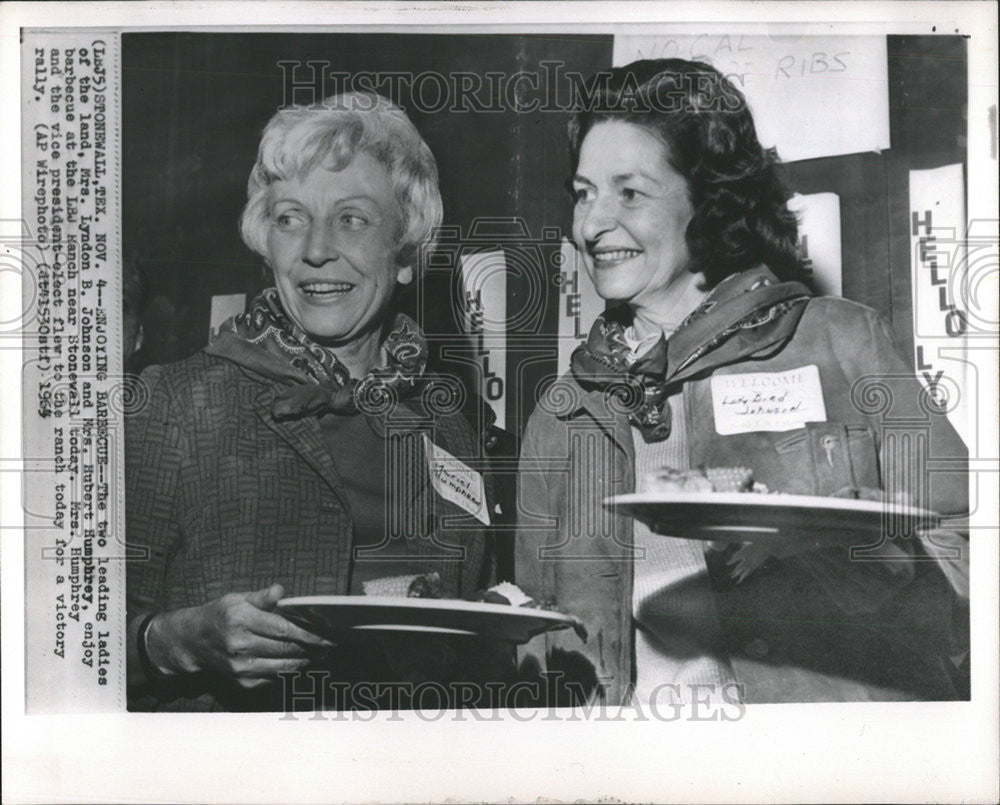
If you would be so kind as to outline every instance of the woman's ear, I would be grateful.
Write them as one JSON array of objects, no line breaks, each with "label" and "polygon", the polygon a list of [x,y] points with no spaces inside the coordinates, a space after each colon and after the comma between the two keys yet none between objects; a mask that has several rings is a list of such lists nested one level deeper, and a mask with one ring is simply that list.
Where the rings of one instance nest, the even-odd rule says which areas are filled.
[{"label": "woman's ear", "polygon": [[398,268],[397,273],[397,282],[402,285],[409,285],[413,280],[414,274],[412,266],[407,265]]}]

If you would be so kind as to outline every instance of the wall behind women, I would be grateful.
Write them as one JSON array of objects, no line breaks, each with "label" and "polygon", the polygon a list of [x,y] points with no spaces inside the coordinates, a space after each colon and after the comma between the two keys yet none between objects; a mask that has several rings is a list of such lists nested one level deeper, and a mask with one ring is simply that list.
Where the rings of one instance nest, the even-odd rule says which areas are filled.
[{"label": "wall behind women", "polygon": [[[508,279],[507,317],[517,325],[507,331],[508,429],[519,433],[544,383],[558,371],[554,336],[557,306],[563,302],[556,283],[558,244],[542,236],[547,229],[568,232],[571,210],[564,183],[569,169],[564,136],[571,73],[586,75],[612,64],[612,36],[144,33],[123,35],[123,237],[127,268],[136,268],[144,279],[141,309],[145,339],[134,368],[181,359],[206,345],[212,295],[251,294],[265,285],[261,260],[240,242],[237,223],[262,128],[296,85],[298,103],[344,87],[321,75],[365,72],[409,76],[389,81],[387,94],[406,108],[438,159],[449,237],[466,251],[504,249],[519,270]],[[872,306],[890,317],[901,348],[912,356],[912,329],[907,181],[909,170],[966,162],[967,59],[962,37],[888,37],[888,63],[891,146],[890,150],[803,161],[787,165],[790,188],[801,193],[835,192],[840,197],[844,296]],[[462,295],[450,241],[420,291],[404,301],[430,333],[435,353],[460,340]],[[498,76],[475,93],[483,109],[466,100],[464,111],[436,101],[437,79],[413,80],[430,70],[456,83],[458,75]],[[444,360],[445,366],[476,382],[472,369]],[[533,111],[517,111],[512,105],[540,100]],[[423,90],[423,104],[412,96],[413,86]],[[504,237],[519,226],[526,236]],[[515,228],[488,219],[514,221]]]}]

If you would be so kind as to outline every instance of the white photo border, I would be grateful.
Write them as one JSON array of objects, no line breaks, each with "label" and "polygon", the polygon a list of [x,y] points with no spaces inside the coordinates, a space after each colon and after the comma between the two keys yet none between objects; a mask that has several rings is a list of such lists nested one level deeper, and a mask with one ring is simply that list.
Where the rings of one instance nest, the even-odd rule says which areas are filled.
[{"label": "white photo border", "polygon": [[[0,463],[2,488],[3,746],[4,797],[9,801],[345,802],[598,800],[641,801],[996,801],[998,736],[998,548],[996,538],[976,545],[971,583],[973,692],[971,702],[906,704],[827,704],[748,707],[746,718],[734,723],[590,722],[538,717],[479,722],[474,718],[375,715],[369,722],[301,718],[283,723],[277,715],[177,716],[140,715],[24,716],[23,542],[18,511],[21,405],[19,350],[9,340],[1,345]],[[23,27],[116,27],[150,30],[227,30],[235,18],[246,23],[238,30],[340,30],[419,31],[609,33],[645,30],[653,22],[689,31],[724,21],[752,32],[965,34],[969,36],[969,220],[998,220],[996,177],[997,25],[995,5],[979,3],[459,3],[346,3],[342,4],[200,3],[12,3],[0,7],[4,109],[0,130],[0,175],[20,176],[19,69],[18,30]],[[16,277],[2,276],[0,323],[17,319],[21,296]],[[20,219],[18,183],[6,182],[0,219]],[[997,400],[996,351],[983,354],[986,399]],[[997,422],[981,422],[981,444],[997,450]],[[997,512],[996,483],[988,484],[994,499],[980,510]]]}]

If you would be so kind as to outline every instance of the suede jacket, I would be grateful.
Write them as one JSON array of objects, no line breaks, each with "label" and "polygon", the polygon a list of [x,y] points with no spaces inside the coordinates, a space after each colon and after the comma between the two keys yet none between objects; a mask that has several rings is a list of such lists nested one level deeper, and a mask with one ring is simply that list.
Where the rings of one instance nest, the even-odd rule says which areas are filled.
[{"label": "suede jacket", "polygon": [[[726,362],[681,375],[675,381],[685,405],[689,467],[747,466],[770,490],[807,495],[832,495],[846,488],[879,488],[908,494],[911,503],[946,514],[967,513],[967,449],[896,350],[884,321],[872,310],[841,298],[810,298],[791,338],[784,343],[755,343],[749,330]],[[892,525],[859,544],[828,547],[769,562],[740,584],[713,583],[727,656],[746,702],[954,698],[949,655],[961,652],[952,629],[952,588],[918,537],[894,534]],[[599,696],[610,705],[627,701],[633,681],[633,521],[601,503],[607,497],[636,490],[634,432],[618,400],[600,391],[585,391],[570,373],[552,385],[530,418],[522,446],[516,562],[518,584],[535,597],[582,618],[590,634],[585,643],[569,631],[538,636],[522,652],[522,674],[548,672],[550,702],[565,704]],[[826,418],[791,430],[732,428],[732,416],[717,413],[726,394],[755,382],[816,367]],[[721,303],[750,291],[759,278],[775,281],[765,268],[726,280],[709,298]],[[552,678],[571,683],[553,693]]]}]

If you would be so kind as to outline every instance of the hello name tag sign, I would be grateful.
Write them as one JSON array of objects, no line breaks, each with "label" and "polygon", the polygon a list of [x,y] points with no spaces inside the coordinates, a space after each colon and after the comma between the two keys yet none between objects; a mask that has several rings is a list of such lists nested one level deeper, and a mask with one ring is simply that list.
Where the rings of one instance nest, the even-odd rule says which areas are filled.
[{"label": "hello name tag sign", "polygon": [[818,367],[814,364],[799,368],[776,373],[747,373],[712,376],[710,380],[716,432],[721,435],[728,435],[758,431],[785,431],[804,427],[806,422],[826,422],[826,413]]},{"label": "hello name tag sign", "polygon": [[484,483],[482,475],[444,449],[434,444],[425,433],[424,440],[432,487],[440,496],[471,514],[488,526],[490,521],[486,500]]}]

